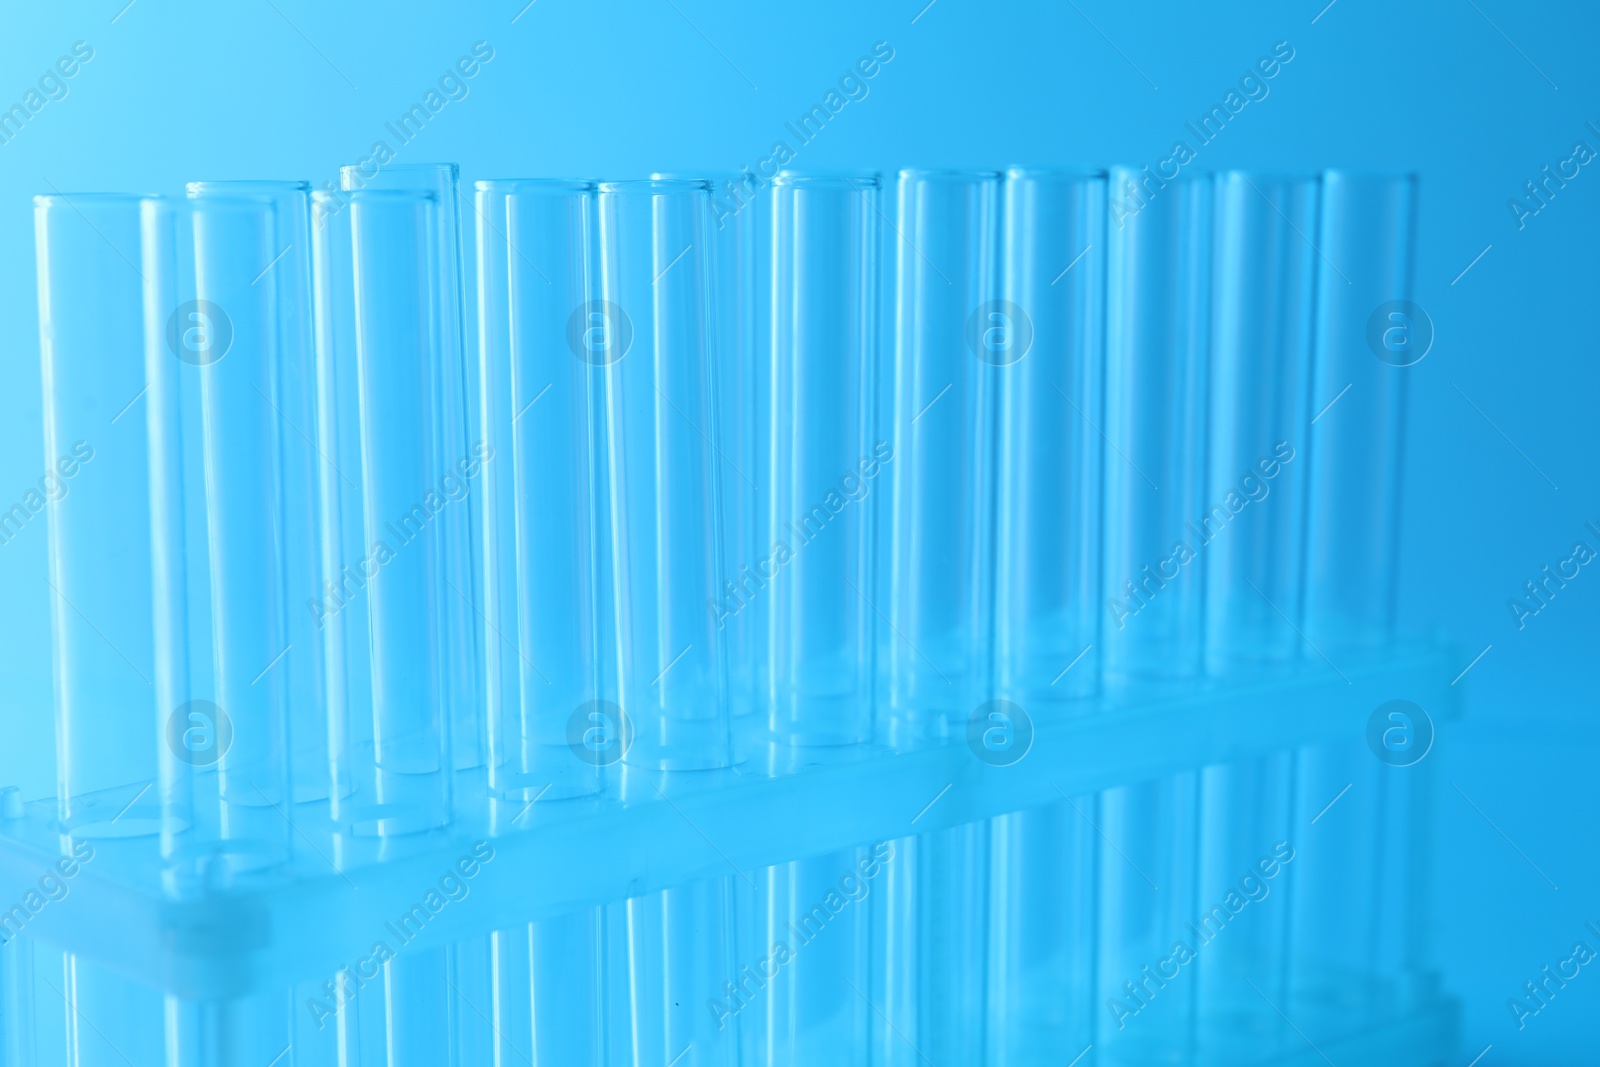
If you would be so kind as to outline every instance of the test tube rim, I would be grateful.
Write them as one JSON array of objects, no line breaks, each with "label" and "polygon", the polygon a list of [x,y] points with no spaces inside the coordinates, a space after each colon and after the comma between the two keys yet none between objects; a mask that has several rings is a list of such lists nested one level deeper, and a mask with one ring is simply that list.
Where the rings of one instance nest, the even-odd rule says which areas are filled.
[{"label": "test tube rim", "polygon": [[384,188],[376,189],[342,190],[338,191],[326,190],[317,190],[312,193],[313,203],[350,202],[361,200],[392,201],[401,201],[412,200],[438,203],[441,198],[436,190],[426,189],[404,189]]},{"label": "test tube rim", "polygon": [[363,191],[362,189],[352,190],[344,189],[343,185],[346,175],[354,175],[360,178],[364,184],[378,179],[381,174],[398,172],[405,173],[446,173],[455,178],[459,177],[460,165],[453,162],[421,162],[417,163],[390,164],[384,165],[370,178],[362,172],[360,164],[342,164],[339,169],[341,190],[346,192]]},{"label": "test tube rim", "polygon": [[286,194],[311,191],[311,183],[305,180],[293,179],[225,179],[192,181],[185,183],[185,193],[189,199],[212,198],[273,198]]},{"label": "test tube rim", "polygon": [[700,178],[661,179],[650,178],[598,182],[598,191],[603,194],[618,195],[652,194],[678,192],[711,192],[713,187],[710,179]]},{"label": "test tube rim", "polygon": [[882,174],[878,171],[799,171],[781,170],[771,178],[771,185],[787,187],[805,186],[818,187],[846,187],[854,189],[879,189],[882,185]]},{"label": "test tube rim", "polygon": [[60,207],[75,208],[76,203],[105,204],[134,204],[149,201],[169,201],[173,199],[161,193],[90,192],[69,194],[57,192],[49,194],[37,194],[32,198],[36,208],[49,208]]},{"label": "test tube rim", "polygon": [[485,179],[474,181],[474,192],[485,193],[501,192],[508,194],[523,192],[590,192],[596,190],[600,184],[596,179],[573,178],[515,178]]},{"label": "test tube rim", "polygon": [[947,168],[903,168],[898,171],[898,179],[902,184],[913,181],[930,182],[971,183],[998,182],[1005,176],[998,170]]},{"label": "test tube rim", "polygon": [[[1160,180],[1166,184],[1194,183],[1207,182],[1215,183],[1221,173],[1230,173],[1226,171],[1219,172],[1213,169],[1189,170],[1182,170],[1172,177],[1160,176]],[[1146,165],[1114,164],[1107,168],[1108,181],[1119,175],[1142,175]]]},{"label": "test tube rim", "polygon": [[1006,168],[1004,175],[1007,180],[1020,180],[1090,181],[1107,179],[1109,175],[1108,168],[1088,166],[1061,166],[1013,165]]}]

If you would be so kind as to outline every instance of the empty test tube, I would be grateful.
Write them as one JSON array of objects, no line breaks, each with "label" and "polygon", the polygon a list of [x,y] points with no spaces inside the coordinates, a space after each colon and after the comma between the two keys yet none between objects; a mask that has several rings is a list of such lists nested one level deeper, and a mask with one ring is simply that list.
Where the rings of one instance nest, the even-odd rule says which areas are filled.
[{"label": "empty test tube", "polygon": [[[289,800],[289,709],[294,698],[316,709],[321,704],[316,688],[292,692],[291,679],[313,685],[320,680],[308,627],[296,625],[300,649],[290,639],[290,596],[314,590],[308,481],[284,478],[285,437],[297,436],[290,410],[306,421],[310,401],[303,388],[307,352],[297,333],[302,321],[282,314],[295,310],[279,301],[281,278],[264,271],[283,250],[295,223],[278,219],[279,206],[271,196],[232,194],[213,187],[193,191],[191,202],[197,299],[215,318],[214,329],[227,332],[194,370],[199,381],[216,701],[232,730],[231,743],[216,765],[225,836],[253,838],[267,851],[286,852],[290,827],[279,811]],[[310,713],[303,722],[309,727],[321,726]]]},{"label": "empty test tube", "polygon": [[863,505],[867,495],[879,491],[878,474],[894,453],[876,432],[878,176],[820,177],[780,174],[774,181],[771,452],[771,546],[754,565],[767,589],[773,674],[770,731],[775,739],[798,744],[847,744],[867,740],[872,734],[873,614],[871,605],[872,511]]},{"label": "empty test tube", "polygon": [[1029,706],[1097,692],[1100,667],[1102,506],[1105,258],[1105,173],[1013,168],[1005,180],[1001,296],[979,326],[982,356],[997,368],[998,392],[995,524],[996,691]]},{"label": "empty test tube", "polygon": [[1205,558],[1208,661],[1212,670],[1223,671],[1243,665],[1289,661],[1302,653],[1302,574],[1306,488],[1306,431],[1317,254],[1310,242],[1317,226],[1318,180],[1228,172],[1217,176],[1208,490],[1197,523]]},{"label": "empty test tube", "polygon": [[455,395],[445,383],[453,372],[441,351],[436,286],[440,271],[439,198],[432,192],[365,190],[349,194],[341,212],[323,215],[318,237],[319,339],[319,372],[337,388],[323,403],[341,422],[323,452],[346,458],[349,415],[359,412],[359,475],[335,471],[338,506],[328,510],[343,523],[355,518],[342,503],[348,479],[361,487],[359,537],[341,528],[328,547],[335,578],[349,581],[348,602],[362,602],[369,623],[364,632],[347,625],[336,631],[345,644],[329,662],[367,659],[345,691],[334,746],[350,785],[333,791],[335,820],[346,830],[361,833],[400,833],[440,826],[449,820],[451,730],[442,678],[450,651],[439,632],[451,616],[440,606],[460,593],[450,587],[441,517],[465,508],[466,485],[478,475],[486,448],[460,454],[449,408]]},{"label": "empty test tube", "polygon": [[[341,167],[341,195],[347,203],[361,190],[385,189],[434,193],[440,206],[431,216],[438,248],[431,297],[435,305],[432,322],[441,362],[438,432],[452,458],[468,456],[485,443],[479,419],[478,376],[469,368],[465,342],[463,266],[460,227],[459,167],[451,163],[388,164],[369,176],[360,166]],[[484,764],[483,655],[485,631],[483,607],[472,598],[481,587],[481,532],[475,507],[449,508],[437,517],[438,533],[444,543],[444,571],[451,596],[439,604],[443,661],[440,685],[451,722],[453,761],[458,770]]]},{"label": "empty test tube", "polygon": [[771,198],[761,192],[753,176],[727,173],[703,175],[658,172],[651,175],[656,181],[703,176],[711,182],[712,243],[710,252],[715,370],[719,399],[719,448],[722,465],[722,511],[725,578],[716,609],[728,658],[730,715],[738,717],[769,705],[767,580],[757,565],[772,555],[773,543],[769,522],[770,479],[771,357],[769,325]]},{"label": "empty test tube", "polygon": [[589,181],[479,181],[476,191],[479,273],[482,424],[490,447],[478,496],[483,508],[486,636],[490,789],[508,800],[577,795],[599,789],[598,762],[581,760],[570,747],[569,725],[577,718],[579,743],[592,727],[590,716],[606,714],[597,704],[599,623],[595,544],[599,518],[599,369],[588,357],[605,348],[606,315],[591,294],[595,185]]},{"label": "empty test tube", "polygon": [[1323,176],[1317,243],[1329,267],[1318,276],[1314,368],[1311,385],[1308,477],[1310,488],[1306,574],[1306,633],[1317,646],[1380,646],[1388,640],[1393,624],[1407,367],[1425,355],[1433,333],[1426,313],[1412,302],[1416,179],[1410,175],[1367,175],[1332,170]]},{"label": "empty test tube", "polygon": [[141,236],[141,198],[132,195],[55,195],[34,199],[44,400],[44,442],[50,492],[48,582],[51,588],[55,683],[58,813],[63,829],[75,835],[155,833],[161,828],[163,790],[146,788],[156,781],[168,710],[159,706],[155,678],[149,446],[143,400],[147,385],[145,358],[146,331]]},{"label": "empty test tube", "polygon": [[991,631],[990,476],[994,367],[984,358],[983,335],[997,306],[998,173],[905,170],[899,177],[893,450],[893,502],[887,561],[890,603],[884,606],[893,636],[883,637],[892,731],[909,735],[942,733],[951,721],[964,721],[988,694]]},{"label": "empty test tube", "polygon": [[664,769],[726,767],[732,759],[723,644],[714,609],[723,587],[720,491],[724,462],[719,454],[708,263],[711,207],[708,182],[683,180],[602,183],[598,190],[602,314],[609,317],[609,339],[593,359],[604,366],[609,575],[612,635],[617,659],[612,687],[636,734],[627,761]]},{"label": "empty test tube", "polygon": [[1207,386],[1212,259],[1213,183],[1209,174],[1163,182],[1125,167],[1111,170],[1108,192],[1106,438],[1115,453],[1106,459],[1105,530],[1106,670],[1119,677],[1187,678],[1201,671],[1203,652],[1204,567],[1195,562],[1204,547],[1193,523],[1204,513]]}]

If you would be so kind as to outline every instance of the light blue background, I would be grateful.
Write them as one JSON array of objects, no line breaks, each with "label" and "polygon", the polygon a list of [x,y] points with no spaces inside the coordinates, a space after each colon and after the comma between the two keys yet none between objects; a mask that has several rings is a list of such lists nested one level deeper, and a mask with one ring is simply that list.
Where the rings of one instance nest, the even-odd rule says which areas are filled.
[{"label": "light blue background", "polygon": [[[1492,1042],[1483,1066],[1593,1058],[1600,978],[1588,968],[1519,1034],[1504,1002],[1600,917],[1595,798],[1598,567],[1590,566],[1519,633],[1505,601],[1580,538],[1600,549],[1596,459],[1596,239],[1600,231],[1600,167],[1591,164],[1519,232],[1506,201],[1580,139],[1600,150],[1600,67],[1595,62],[1600,17],[1591,5],[1474,0],[1404,5],[1370,0],[1211,4],[951,0],[756,6],[719,0],[352,5],[270,0],[217,4],[103,0],[92,3],[8,5],[0,20],[0,108],[15,102],[79,39],[94,46],[95,56],[0,154],[0,511],[44,473],[30,195],[53,189],[178,191],[189,178],[336,177],[479,39],[496,55],[399,156],[403,161],[459,160],[465,179],[542,175],[618,177],[752,164],[878,40],[890,42],[895,57],[794,162],[801,167],[1153,163],[1277,41],[1289,41],[1296,57],[1200,156],[1199,167],[1416,169],[1423,180],[1416,293],[1438,329],[1433,351],[1412,375],[1401,619],[1461,644],[1462,665],[1492,644],[1467,676],[1469,720],[1441,736],[1438,947],[1449,989],[1465,997],[1463,1064]],[[50,794],[50,673],[43,517],[0,551],[0,780]]]}]

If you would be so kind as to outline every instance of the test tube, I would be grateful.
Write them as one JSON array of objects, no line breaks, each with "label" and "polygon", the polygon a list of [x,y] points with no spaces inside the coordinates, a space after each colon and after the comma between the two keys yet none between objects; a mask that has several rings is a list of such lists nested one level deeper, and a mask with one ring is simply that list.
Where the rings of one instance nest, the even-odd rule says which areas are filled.
[{"label": "test tube", "polygon": [[1105,173],[1012,168],[1005,181],[1001,297],[982,324],[980,352],[998,373],[995,614],[997,691],[1029,708],[1097,693],[1100,679],[1102,497],[1105,276]]},{"label": "test tube", "polygon": [[142,271],[145,281],[145,366],[149,448],[155,686],[158,707],[167,711],[163,741],[158,747],[163,798],[162,854],[167,863],[163,878],[181,882],[210,863],[220,835],[216,762],[232,739],[218,733],[223,720],[214,698],[209,551],[205,509],[204,433],[197,363],[210,358],[219,339],[220,316],[196,301],[193,213],[184,202],[154,196],[141,203]]},{"label": "test tube", "polygon": [[316,631],[321,608],[317,487],[325,461],[317,451],[317,391],[311,279],[310,183],[299,181],[211,181],[189,183],[188,196],[199,202],[214,197],[247,197],[266,201],[272,206],[272,257],[259,268],[256,286],[271,286],[278,363],[274,404],[277,408],[282,489],[282,565],[286,583],[285,636],[289,651],[273,669],[283,673],[289,720],[291,794],[296,803],[327,799],[331,786],[323,646]]},{"label": "test tube", "polygon": [[1216,177],[1216,257],[1211,364],[1211,437],[1209,451],[1209,486],[1198,524],[1205,557],[1208,664],[1214,672],[1292,660],[1302,655],[1302,574],[1306,489],[1304,462],[1317,254],[1315,246],[1319,180],[1228,171]]},{"label": "test tube", "polygon": [[[165,789],[156,789],[166,709],[159,706],[155,670],[149,443],[143,401],[147,388],[140,196],[57,194],[35,198],[45,453],[50,478],[48,582],[51,591],[55,689],[58,815],[63,831],[79,837],[140,835],[161,831]],[[47,506],[45,498],[24,501],[23,522]]]},{"label": "test tube", "polygon": [[[460,229],[459,167],[454,163],[386,164],[370,175],[360,166],[341,167],[340,180],[345,202],[354,201],[361,190],[396,190],[434,193],[439,206],[431,215],[438,249],[431,296],[436,309],[433,320],[441,362],[439,414],[441,435],[450,459],[471,459],[485,442],[479,420],[478,375],[469,368],[465,343],[463,265]],[[482,586],[482,533],[477,508],[447,508],[438,518],[438,535],[443,541],[443,572],[449,597],[439,603],[443,663],[440,687],[451,724],[453,759],[456,769],[476,768],[485,762],[486,733],[483,718],[485,619],[483,606],[474,599]]]},{"label": "test tube", "polygon": [[990,478],[994,368],[983,359],[982,336],[996,310],[999,173],[904,170],[900,173],[896,258],[895,405],[892,450],[894,491],[888,553],[890,603],[884,607],[892,637],[883,637],[892,738],[943,735],[951,721],[963,721],[988,696],[991,640]]},{"label": "test tube", "polygon": [[[343,529],[350,510],[340,505],[329,510],[341,523],[327,547],[334,561],[344,560],[333,578],[350,581],[349,600],[365,602],[366,634],[345,625],[336,631],[347,644],[329,657],[344,664],[366,656],[371,700],[358,704],[349,694],[366,695],[360,683],[344,686],[344,714],[335,727],[336,750],[345,762],[350,788],[333,790],[334,819],[345,832],[392,834],[434,828],[450,819],[451,724],[443,681],[451,651],[439,633],[452,616],[442,605],[452,596],[445,557],[452,543],[440,519],[465,508],[466,484],[479,473],[486,447],[462,456],[457,450],[450,365],[441,349],[437,279],[441,273],[437,193],[371,189],[350,193],[338,214],[323,213],[318,243],[320,374],[336,391],[324,404],[338,421],[324,454],[343,454],[351,408],[359,411],[361,513],[358,539]],[[361,552],[355,563],[343,558],[346,552]]]},{"label": "test tube", "polygon": [[605,344],[606,317],[590,294],[595,187],[591,181],[480,181],[476,187],[479,275],[482,423],[491,451],[482,475],[486,631],[489,692],[490,788],[499,797],[522,800],[577,795],[599,789],[598,764],[575,757],[568,734],[571,720],[594,712],[598,689],[598,632],[595,540],[598,524],[598,415],[600,372],[590,360]]},{"label": "test tube", "polygon": [[871,604],[872,512],[862,505],[892,451],[876,436],[878,176],[824,177],[782,174],[774,181],[770,516],[773,544],[755,567],[771,587],[767,596],[774,671],[769,728],[774,739],[794,744],[846,745],[867,740],[872,734],[873,614]]},{"label": "test tube", "polygon": [[1319,273],[1310,408],[1308,475],[1310,491],[1306,572],[1306,633],[1318,647],[1381,648],[1389,639],[1393,624],[1407,367],[1425,354],[1433,332],[1425,312],[1412,303],[1416,178],[1412,175],[1372,175],[1329,170],[1323,177],[1317,241],[1328,268]]},{"label": "test tube", "polygon": [[772,555],[773,543],[769,524],[771,379],[769,306],[765,298],[770,292],[770,196],[763,196],[753,175],[724,173],[701,175],[655,172],[652,180],[704,177],[711,182],[712,237],[710,258],[715,368],[718,385],[725,583],[714,609],[722,627],[728,662],[730,716],[738,718],[770,705],[767,584],[758,564]]},{"label": "test tube", "polygon": [[601,183],[599,190],[601,313],[611,318],[609,342],[595,360],[603,365],[608,492],[609,616],[617,660],[611,685],[635,735],[625,760],[639,765],[672,770],[723,767],[732,761],[722,632],[716,623],[715,602],[723,590],[718,403],[713,368],[708,256],[711,244],[709,183],[692,179]]},{"label": "test tube", "polygon": [[[296,434],[294,415],[306,422],[309,398],[303,388],[306,352],[297,335],[302,322],[280,316],[293,308],[279,302],[280,284],[289,279],[272,273],[289,255],[280,242],[294,232],[293,222],[280,219],[273,197],[201,187],[190,191],[197,300],[215,333],[192,367],[199,381],[216,702],[233,736],[218,761],[216,780],[224,837],[254,840],[259,851],[280,858],[287,853],[291,828],[284,808],[291,802],[289,709],[293,701],[318,702],[317,690],[294,692],[293,682],[316,684],[319,671],[307,626],[295,628],[304,645],[298,651],[289,637],[291,580],[306,590],[314,577],[308,483],[284,478],[285,438]],[[319,728],[313,711],[304,721]],[[289,674],[290,656],[301,669]]]},{"label": "test tube", "polygon": [[1113,168],[1109,181],[1106,408],[1105,520],[1106,670],[1120,678],[1182,679],[1198,674],[1203,664],[1204,567],[1195,563],[1204,546],[1192,523],[1204,512],[1207,385],[1211,293],[1213,185],[1209,174],[1168,180],[1127,168]]},{"label": "test tube", "polygon": [[329,811],[334,823],[354,824],[349,799],[361,781],[373,786],[369,765],[373,708],[368,583],[377,563],[365,526],[362,478],[360,403],[355,328],[352,228],[345,200],[337,194],[321,190],[312,195],[313,300],[316,359],[316,447],[322,461],[316,482],[319,521],[319,590],[314,606],[317,635],[321,642],[332,780]]}]

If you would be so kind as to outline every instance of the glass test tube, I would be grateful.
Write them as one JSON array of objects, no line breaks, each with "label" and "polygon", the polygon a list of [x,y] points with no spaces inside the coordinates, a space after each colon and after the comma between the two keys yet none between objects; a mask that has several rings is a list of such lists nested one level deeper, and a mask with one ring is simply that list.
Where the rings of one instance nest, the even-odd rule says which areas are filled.
[{"label": "glass test tube", "polygon": [[716,625],[715,602],[722,590],[723,568],[719,507],[722,467],[715,436],[719,432],[707,263],[711,241],[709,184],[702,181],[603,182],[598,188],[602,312],[612,317],[610,342],[603,354],[608,481],[610,621],[615,635],[617,701],[636,734],[627,761],[666,770],[726,767],[732,760],[722,631]]},{"label": "glass test tube", "polygon": [[[464,313],[465,295],[460,227],[459,167],[451,163],[386,165],[370,176],[358,166],[341,167],[341,187],[347,203],[360,190],[398,190],[435,193],[440,207],[432,215],[438,249],[432,296],[436,309],[433,322],[441,359],[439,415],[441,437],[451,460],[472,460],[485,442],[479,420],[478,376],[469,366],[466,351]],[[436,519],[442,540],[447,599],[439,604],[444,657],[440,685],[451,726],[454,767],[464,769],[481,766],[485,759],[485,728],[483,722],[485,619],[483,606],[474,599],[482,585],[482,535],[477,508],[446,508]],[[461,491],[470,495],[473,477]]]},{"label": "glass test tube", "polygon": [[1027,706],[1096,694],[1100,680],[1102,502],[1105,260],[1105,173],[1012,169],[1005,180],[1001,298],[981,325],[981,357],[999,368],[996,493],[996,691]]},{"label": "glass test tube", "polygon": [[[441,678],[449,652],[438,631],[450,618],[440,605],[453,596],[444,557],[450,542],[438,519],[464,506],[465,485],[478,475],[486,448],[464,456],[457,452],[447,379],[453,372],[440,348],[438,198],[433,192],[363,190],[349,194],[341,211],[330,213],[319,193],[318,271],[319,373],[324,389],[324,454],[347,459],[352,431],[359,434],[359,475],[336,471],[324,475],[325,512],[338,528],[325,531],[325,565],[338,564],[330,576],[347,599],[338,616],[347,616],[355,603],[364,606],[367,628],[331,627],[330,664],[347,675],[337,678],[345,713],[335,725],[335,748],[350,786],[333,790],[334,819],[346,832],[395,834],[437,827],[450,819],[451,729]],[[359,523],[346,495],[350,481],[360,486]],[[359,431],[347,424],[358,413]]]},{"label": "glass test tube", "polygon": [[1105,463],[1105,520],[1106,670],[1119,677],[1187,678],[1200,672],[1203,655],[1203,568],[1195,559],[1205,549],[1192,524],[1205,510],[1205,461],[1213,186],[1209,174],[1166,181],[1126,168],[1114,168],[1109,179],[1106,406],[1105,436],[1112,450]]},{"label": "glass test tube", "polygon": [[1208,490],[1198,524],[1205,557],[1208,664],[1213,671],[1297,659],[1302,653],[1302,577],[1306,488],[1306,428],[1317,253],[1311,242],[1316,231],[1319,180],[1229,172],[1216,176],[1216,247],[1211,364],[1211,428]]},{"label": "glass test tube", "polygon": [[141,204],[142,272],[144,277],[145,351],[150,459],[150,490],[156,695],[166,717],[159,751],[163,799],[162,851],[170,887],[177,888],[193,875],[209,882],[221,832],[216,763],[231,741],[231,723],[221,736],[222,715],[215,701],[202,413],[198,364],[218,351],[220,317],[196,301],[193,213],[185,202],[150,196]]},{"label": "glass test tube", "polygon": [[369,604],[366,586],[378,563],[365,527],[362,485],[360,402],[355,330],[352,228],[345,200],[337,194],[321,190],[312,195],[313,302],[316,357],[316,446],[322,462],[317,475],[320,583],[315,623],[322,650],[332,783],[330,813],[335,824],[354,824],[348,799],[362,780],[371,786],[370,755],[361,745],[370,743],[373,710]]},{"label": "glass test tube", "polygon": [[58,812],[63,831],[79,836],[147,834],[161,830],[165,788],[154,789],[167,717],[156,690],[151,539],[150,453],[143,399],[146,393],[144,279],[141,269],[141,198],[129,195],[57,195],[35,197],[45,454],[54,491],[49,506],[49,583],[52,593]]},{"label": "glass test tube", "polygon": [[491,449],[482,477],[484,552],[490,787],[498,797],[523,800],[593,793],[600,788],[599,764],[574,755],[568,725],[578,718],[580,739],[594,727],[590,716],[605,714],[598,704],[598,632],[595,539],[598,528],[599,371],[590,360],[606,344],[607,319],[591,292],[595,183],[551,180],[478,182],[476,195],[479,271],[482,424]]},{"label": "glass test tube", "polygon": [[1416,178],[1411,175],[1364,175],[1332,170],[1323,176],[1318,244],[1329,266],[1318,275],[1314,365],[1309,405],[1314,421],[1308,434],[1310,502],[1307,534],[1306,637],[1320,647],[1381,647],[1390,637],[1394,612],[1407,364],[1423,355],[1433,327],[1412,303]]},{"label": "glass test tube", "polygon": [[769,579],[758,566],[774,552],[769,522],[771,375],[769,311],[765,298],[770,292],[770,196],[761,195],[752,176],[724,173],[703,176],[656,172],[652,180],[704,177],[711,182],[712,220],[711,273],[715,370],[719,399],[719,448],[722,468],[724,583],[715,607],[728,657],[730,715],[736,718],[770,705],[767,586]]},{"label": "glass test tube", "polygon": [[889,604],[884,606],[894,637],[883,637],[892,734],[942,734],[951,722],[963,722],[988,695],[991,639],[990,478],[994,368],[982,358],[982,336],[995,305],[999,174],[905,170],[899,179],[893,450],[894,493],[889,544]]},{"label": "glass test tube", "polygon": [[[295,626],[301,649],[290,638],[290,596],[315,590],[310,482],[286,478],[283,463],[292,456],[301,462],[300,476],[310,473],[299,449],[285,450],[286,437],[304,445],[290,419],[307,422],[309,399],[304,388],[307,353],[299,335],[303,320],[284,317],[296,308],[279,300],[281,284],[292,283],[293,263],[280,278],[273,271],[293,254],[280,243],[295,233],[293,220],[279,220],[275,198],[203,187],[191,190],[196,296],[214,334],[192,368],[199,383],[216,703],[219,721],[230,725],[232,740],[217,762],[216,785],[223,837],[248,839],[263,856],[286,856],[291,830],[284,807],[291,802],[289,709],[294,700],[321,705],[315,685],[320,670],[308,627]],[[314,729],[323,725],[308,713],[304,723]]]},{"label": "glass test tube", "polygon": [[274,257],[262,266],[257,286],[271,284],[278,350],[277,393],[273,399],[280,418],[279,439],[283,517],[283,567],[287,585],[285,608],[288,652],[274,670],[282,669],[288,704],[292,796],[296,803],[326,799],[332,786],[322,643],[316,634],[322,610],[319,567],[318,484],[325,461],[315,447],[318,414],[311,265],[311,203],[309,183],[300,181],[191,182],[187,192],[192,199],[238,196],[260,197],[272,203]]},{"label": "glass test tube", "polygon": [[771,547],[757,566],[771,586],[768,597],[774,673],[769,728],[774,739],[795,744],[849,744],[868,740],[872,734],[873,614],[871,605],[872,511],[862,506],[891,450],[876,437],[878,176],[822,177],[781,174],[774,181],[771,454]]}]

